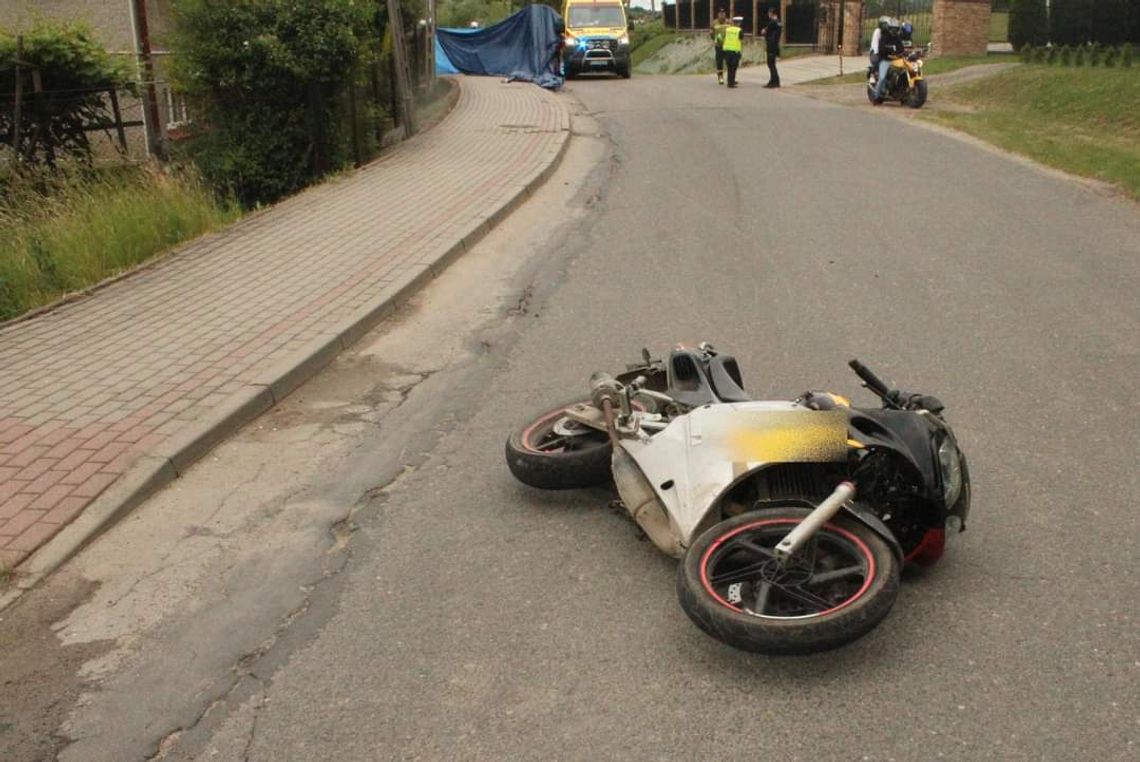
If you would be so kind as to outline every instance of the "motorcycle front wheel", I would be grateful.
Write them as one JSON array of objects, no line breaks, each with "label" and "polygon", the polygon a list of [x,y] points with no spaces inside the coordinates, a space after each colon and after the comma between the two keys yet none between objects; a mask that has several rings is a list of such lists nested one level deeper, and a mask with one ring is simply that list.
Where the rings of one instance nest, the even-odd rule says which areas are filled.
[{"label": "motorcycle front wheel", "polygon": [[915,85],[915,87],[908,95],[906,103],[911,108],[917,109],[923,106],[927,99],[927,84],[925,80],[919,80]]},{"label": "motorcycle front wheel", "polygon": [[747,512],[719,523],[702,534],[687,551],[678,568],[677,592],[682,609],[699,628],[716,639],[743,650],[768,654],[806,654],[840,647],[866,634],[887,616],[898,594],[900,563],[884,540],[862,524],[841,514],[818,531],[810,543],[785,564],[777,562],[774,548],[808,513],[807,509],[789,508]]},{"label": "motorcycle front wheel", "polygon": [[520,481],[530,486],[542,489],[571,489],[603,485],[611,479],[611,465],[612,447],[607,434],[574,421],[565,414],[566,409],[589,400],[574,400],[543,413],[511,434],[506,443],[506,460],[511,473]]}]

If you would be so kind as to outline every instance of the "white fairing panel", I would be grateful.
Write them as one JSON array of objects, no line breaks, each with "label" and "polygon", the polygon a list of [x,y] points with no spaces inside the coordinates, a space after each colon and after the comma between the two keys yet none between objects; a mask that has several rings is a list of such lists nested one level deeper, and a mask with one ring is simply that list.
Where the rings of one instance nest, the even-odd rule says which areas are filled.
[{"label": "white fairing panel", "polygon": [[690,544],[695,531],[726,489],[744,475],[760,467],[774,463],[838,461],[846,457],[847,428],[846,417],[842,411],[813,411],[790,402],[759,401],[711,405],[699,408],[672,421],[665,429],[649,438],[623,439],[620,444],[642,469],[681,534],[680,541],[685,548]]}]

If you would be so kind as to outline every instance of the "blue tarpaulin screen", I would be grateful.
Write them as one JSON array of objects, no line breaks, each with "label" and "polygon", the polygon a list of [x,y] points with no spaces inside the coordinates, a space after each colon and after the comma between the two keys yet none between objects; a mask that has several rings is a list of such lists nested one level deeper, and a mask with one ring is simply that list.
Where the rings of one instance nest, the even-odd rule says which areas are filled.
[{"label": "blue tarpaulin screen", "polygon": [[555,87],[561,84],[558,61],[555,57],[561,42],[562,21],[558,13],[548,6],[539,4],[528,6],[498,23],[484,29],[471,30],[457,29],[436,29],[436,71],[441,74],[456,73],[500,76],[535,82],[545,87]]}]

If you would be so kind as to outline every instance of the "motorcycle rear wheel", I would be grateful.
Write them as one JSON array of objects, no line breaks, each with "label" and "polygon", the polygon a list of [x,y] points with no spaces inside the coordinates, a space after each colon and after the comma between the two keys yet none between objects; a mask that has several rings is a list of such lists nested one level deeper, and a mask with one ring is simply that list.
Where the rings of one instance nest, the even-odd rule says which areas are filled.
[{"label": "motorcycle rear wheel", "polygon": [[592,429],[569,419],[564,411],[571,406],[590,401],[586,400],[573,400],[543,413],[510,435],[506,443],[506,459],[510,471],[519,481],[536,488],[553,490],[591,487],[607,483],[611,478],[612,446],[606,433]]},{"label": "motorcycle rear wheel", "polygon": [[846,644],[868,633],[887,616],[898,595],[900,562],[883,539],[861,523],[841,514],[823,527],[797,557],[783,567],[775,561],[774,546],[808,514],[807,509],[785,508],[746,512],[715,525],[701,535],[687,551],[678,568],[676,587],[681,608],[699,628],[716,639],[740,649],[763,654],[806,654],[832,649]]}]

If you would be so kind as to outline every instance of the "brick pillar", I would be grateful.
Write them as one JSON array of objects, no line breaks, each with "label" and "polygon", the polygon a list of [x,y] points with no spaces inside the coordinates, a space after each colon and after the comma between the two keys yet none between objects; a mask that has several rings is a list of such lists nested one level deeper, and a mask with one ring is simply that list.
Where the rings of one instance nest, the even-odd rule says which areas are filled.
[{"label": "brick pillar", "polygon": [[933,54],[938,55],[966,55],[985,54],[987,50],[991,10],[991,0],[933,0]]},{"label": "brick pillar", "polygon": [[861,24],[863,13],[863,0],[848,0],[844,4],[844,23],[842,45],[842,51],[844,56],[858,55],[860,51]]}]

